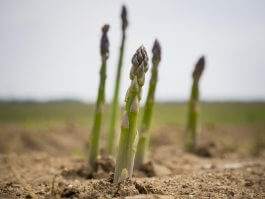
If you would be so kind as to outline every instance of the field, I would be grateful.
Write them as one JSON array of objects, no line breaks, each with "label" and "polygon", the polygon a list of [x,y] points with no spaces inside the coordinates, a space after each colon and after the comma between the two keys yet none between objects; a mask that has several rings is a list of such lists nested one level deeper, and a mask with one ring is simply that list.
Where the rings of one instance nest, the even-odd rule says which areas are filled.
[{"label": "field", "polygon": [[[199,141],[200,149],[196,155],[183,151],[184,142],[186,117],[186,103],[165,103],[156,105],[152,125],[152,140],[148,163],[140,170],[135,170],[133,181],[127,181],[123,184],[115,185],[111,183],[114,167],[113,158],[101,156],[101,167],[98,173],[92,176],[86,173],[86,164],[88,145],[88,139],[92,123],[94,106],[74,101],[59,101],[57,102],[39,103],[29,102],[25,103],[9,102],[0,102],[0,198],[117,198],[121,197],[132,198],[265,198],[265,103],[227,102],[212,103],[206,102],[202,103],[200,120],[201,124]],[[102,146],[104,146],[108,125],[109,113],[103,123]],[[107,114],[110,107],[106,107]]]}]

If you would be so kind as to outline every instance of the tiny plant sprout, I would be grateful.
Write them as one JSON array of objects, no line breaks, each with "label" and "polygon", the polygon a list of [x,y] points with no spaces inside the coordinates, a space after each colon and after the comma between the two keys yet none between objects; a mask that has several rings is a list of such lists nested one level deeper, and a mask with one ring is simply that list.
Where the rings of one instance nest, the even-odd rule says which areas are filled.
[{"label": "tiny plant sprout", "polygon": [[122,32],[122,36],[120,48],[119,53],[119,58],[117,70],[114,94],[111,106],[111,114],[109,130],[107,140],[107,144],[106,151],[108,155],[113,155],[114,153],[115,139],[115,133],[117,129],[117,122],[119,114],[119,92],[120,88],[121,72],[122,66],[123,64],[124,50],[126,35],[126,30],[128,25],[127,14],[127,10],[125,6],[122,7],[121,17],[122,25],[121,23]]},{"label": "tiny plant sprout", "polygon": [[131,178],[133,170],[135,153],[136,153],[136,149],[138,141],[138,134],[136,126],[137,126],[137,121],[139,110],[139,104],[141,97],[140,97],[142,86],[144,85],[145,75],[148,69],[148,57],[145,48],[142,46],[137,49],[137,50],[132,59],[132,65],[131,69],[130,74],[131,83],[127,91],[125,99],[125,109],[122,121],[121,128],[121,132],[115,170],[114,177],[114,184],[122,181],[127,177]]},{"label": "tiny plant sprout", "polygon": [[156,87],[158,79],[158,66],[160,62],[161,58],[161,48],[159,43],[158,40],[155,40],[152,50],[153,55],[152,60],[151,78],[149,83],[149,87],[146,101],[145,103],[143,116],[141,126],[138,145],[135,160],[135,167],[138,168],[144,163],[145,158],[149,144],[151,134],[150,127],[152,116],[155,99],[155,95]]},{"label": "tiny plant sprout", "polygon": [[188,113],[187,130],[186,149],[189,151],[194,151],[196,147],[196,140],[198,131],[198,127],[199,107],[199,81],[204,70],[205,66],[205,59],[203,55],[198,61],[195,66],[192,76],[193,80],[190,99],[188,103]]},{"label": "tiny plant sprout", "polygon": [[99,84],[97,100],[96,105],[94,117],[94,121],[90,139],[89,160],[89,162],[93,169],[96,169],[96,164],[99,148],[99,142],[101,127],[103,111],[103,109],[105,98],[105,88],[106,74],[106,70],[107,60],[109,56],[109,42],[108,38],[107,33],[109,29],[109,25],[105,24],[102,28],[102,35],[100,43],[101,64],[100,73],[100,84]]}]

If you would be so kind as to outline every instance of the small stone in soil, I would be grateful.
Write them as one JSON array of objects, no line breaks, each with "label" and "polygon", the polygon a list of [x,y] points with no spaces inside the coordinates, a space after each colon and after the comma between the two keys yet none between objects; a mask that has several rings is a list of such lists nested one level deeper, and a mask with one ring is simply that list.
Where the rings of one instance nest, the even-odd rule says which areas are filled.
[{"label": "small stone in soil", "polygon": [[254,183],[250,180],[245,180],[245,186],[248,187],[253,186]]}]

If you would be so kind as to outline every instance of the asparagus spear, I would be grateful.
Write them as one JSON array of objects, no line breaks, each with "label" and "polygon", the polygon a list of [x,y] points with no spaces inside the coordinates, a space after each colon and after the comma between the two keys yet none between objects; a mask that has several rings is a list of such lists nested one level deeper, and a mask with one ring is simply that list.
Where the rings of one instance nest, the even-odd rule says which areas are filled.
[{"label": "asparagus spear", "polygon": [[99,142],[101,126],[103,109],[105,98],[105,88],[106,72],[106,68],[107,60],[109,56],[109,41],[107,35],[107,33],[109,29],[109,25],[105,24],[102,28],[102,35],[100,43],[100,47],[101,61],[102,62],[100,72],[100,82],[99,86],[97,99],[95,112],[94,116],[94,120],[90,141],[89,162],[94,170],[95,168],[96,170],[96,162],[98,154],[99,148]]},{"label": "asparagus spear", "polygon": [[195,68],[192,75],[193,79],[193,83],[192,86],[190,99],[188,105],[188,117],[187,128],[187,132],[186,149],[190,151],[194,151],[196,146],[196,139],[198,131],[198,126],[199,106],[199,81],[204,70],[205,64],[205,58],[202,56],[198,61],[195,66]]},{"label": "asparagus spear", "polygon": [[137,150],[135,160],[135,167],[139,167],[143,164],[149,144],[151,134],[150,127],[152,116],[153,111],[155,94],[156,86],[158,78],[158,66],[160,62],[161,58],[161,48],[159,43],[158,40],[155,40],[152,51],[153,55],[152,60],[152,67],[151,78],[149,83],[149,87],[147,97],[144,108],[143,118],[142,119],[141,128],[138,145],[137,146]]},{"label": "asparagus spear", "polygon": [[119,58],[118,67],[117,69],[115,87],[114,94],[112,102],[112,107],[111,105],[112,110],[110,124],[110,126],[107,139],[107,147],[106,151],[108,155],[113,155],[114,151],[115,141],[115,134],[117,127],[117,121],[119,110],[119,93],[120,87],[121,71],[123,63],[124,48],[126,35],[126,30],[128,25],[127,16],[127,11],[125,5],[124,7],[123,5],[121,14],[122,24],[122,37],[119,54]]},{"label": "asparagus spear", "polygon": [[145,48],[142,46],[137,50],[132,59],[132,66],[130,74],[131,83],[127,91],[125,99],[126,104],[123,119],[121,126],[121,133],[120,138],[119,147],[114,176],[114,183],[118,183],[127,177],[131,178],[132,176],[134,161],[138,139],[138,133],[136,128],[139,109],[139,104],[141,97],[141,89],[144,84],[145,80],[145,74],[148,69],[148,57]]}]

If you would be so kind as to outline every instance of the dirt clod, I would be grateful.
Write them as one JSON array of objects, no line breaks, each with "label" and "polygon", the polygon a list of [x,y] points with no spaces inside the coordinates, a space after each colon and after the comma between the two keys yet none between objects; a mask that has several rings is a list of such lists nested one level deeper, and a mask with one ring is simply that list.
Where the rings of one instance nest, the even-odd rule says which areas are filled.
[{"label": "dirt clod", "polygon": [[250,187],[253,186],[254,183],[250,180],[245,180],[245,185],[246,187]]}]

